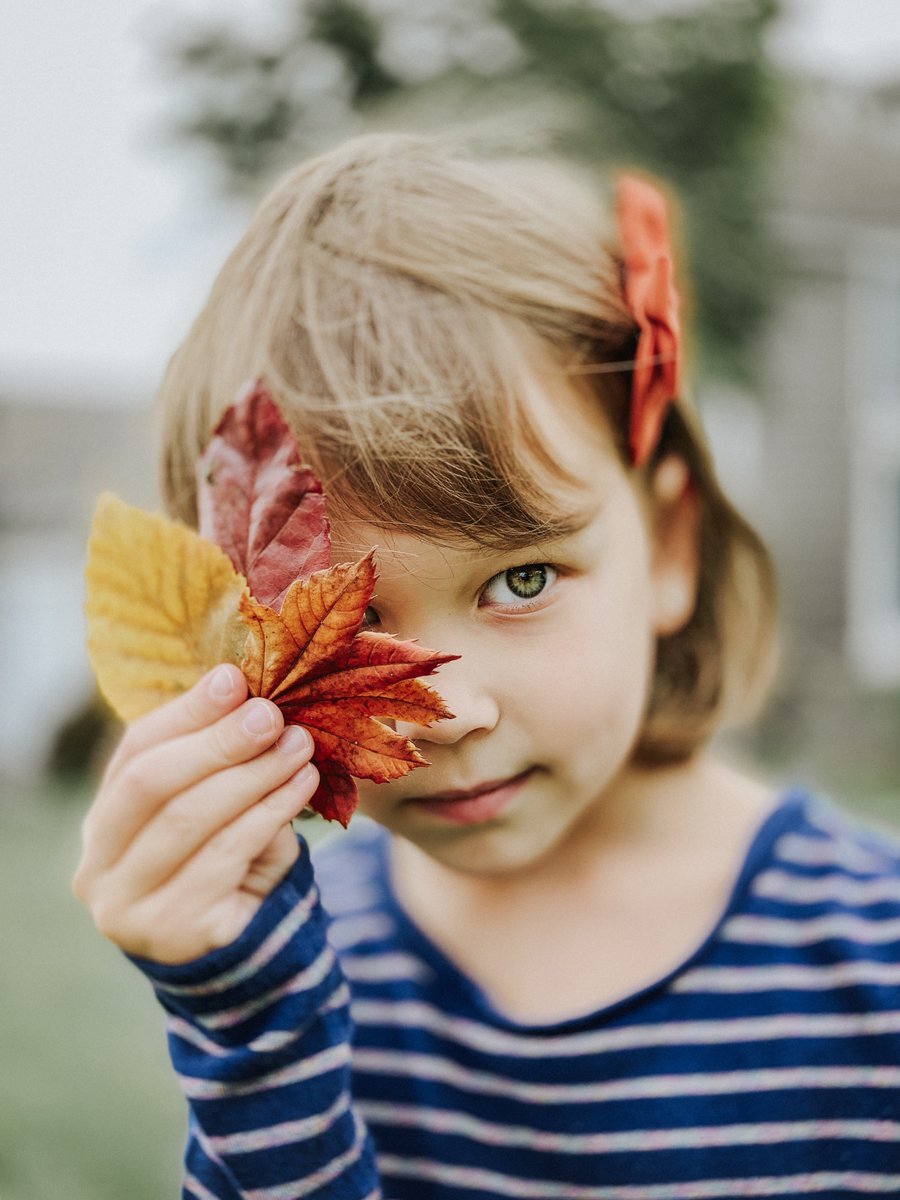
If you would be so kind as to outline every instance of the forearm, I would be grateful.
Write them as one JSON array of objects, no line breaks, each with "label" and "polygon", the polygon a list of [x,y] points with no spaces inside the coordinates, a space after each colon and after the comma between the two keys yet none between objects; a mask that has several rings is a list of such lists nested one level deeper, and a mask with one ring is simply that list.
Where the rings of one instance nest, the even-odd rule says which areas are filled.
[{"label": "forearm", "polygon": [[167,1011],[170,1054],[192,1113],[184,1194],[209,1199],[293,1200],[300,1197],[358,1200],[378,1196],[377,1177],[369,1137],[351,1105],[349,997],[346,984],[325,937],[325,923],[305,846],[296,865],[236,942],[193,962],[173,967],[137,960]]}]

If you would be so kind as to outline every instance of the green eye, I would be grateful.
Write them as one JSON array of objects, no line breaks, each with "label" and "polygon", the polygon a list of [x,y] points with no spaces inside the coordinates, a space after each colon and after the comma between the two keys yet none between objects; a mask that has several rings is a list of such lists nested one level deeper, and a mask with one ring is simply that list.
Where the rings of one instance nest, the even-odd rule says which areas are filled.
[{"label": "green eye", "polygon": [[495,608],[507,608],[513,611],[528,608],[528,602],[542,595],[545,590],[555,582],[557,575],[555,568],[548,564],[534,563],[513,567],[492,577],[485,586],[482,601]]},{"label": "green eye", "polygon": [[539,594],[547,584],[547,569],[544,563],[513,568],[505,572],[504,578],[506,585],[515,596],[521,599],[529,599]]}]

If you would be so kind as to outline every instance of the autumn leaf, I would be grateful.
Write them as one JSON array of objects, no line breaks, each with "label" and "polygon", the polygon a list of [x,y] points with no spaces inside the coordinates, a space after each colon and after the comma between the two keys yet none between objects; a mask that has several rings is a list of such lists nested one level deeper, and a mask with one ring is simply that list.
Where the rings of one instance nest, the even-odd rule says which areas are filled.
[{"label": "autumn leaf", "polygon": [[[413,641],[403,641],[392,636],[364,631],[357,634],[347,652],[334,658],[331,670],[340,672],[343,687],[352,687],[353,694],[363,701],[370,697],[377,699],[389,695],[400,711],[394,714],[395,719],[422,724],[430,724],[429,713],[419,709],[419,689],[409,686],[417,676],[431,673],[440,663],[456,659],[456,655],[438,655]],[[280,695],[279,701],[284,707],[332,698],[332,674],[294,683]]]},{"label": "autumn leaf", "polygon": [[240,663],[248,631],[238,616],[239,601],[246,588],[245,579],[234,570],[224,552],[185,526],[127,505],[112,494],[104,493],[98,499],[88,546],[85,610],[88,634],[88,655],[102,693],[121,719],[132,720],[192,686],[212,665],[224,661]]},{"label": "autumn leaf", "polygon": [[358,793],[356,785],[348,771],[332,759],[324,759],[320,757],[316,763],[320,778],[319,786],[310,803],[311,809],[325,819],[339,821],[346,829],[352,815],[358,804]]},{"label": "autumn leaf", "polygon": [[287,721],[301,724],[312,733],[315,744],[313,760],[321,774],[320,786],[310,806],[325,817],[346,824],[356,804],[356,789],[350,776],[381,782],[399,778],[427,762],[411,742],[382,722],[401,719],[425,726],[450,714],[440,697],[419,679],[457,656],[439,654],[385,634],[357,632],[376,581],[371,553],[357,563],[344,564],[295,582],[289,590],[280,614],[246,596],[241,600],[241,614],[251,630],[242,667],[253,691],[277,702]]},{"label": "autumn leaf", "polygon": [[262,381],[255,382],[221,418],[198,467],[201,535],[176,522],[132,508],[108,493],[99,500],[90,539],[86,577],[89,656],[103,694],[120,716],[128,721],[185,690],[219,661],[236,662],[246,675],[251,693],[276,702],[288,723],[303,724],[313,734],[320,784],[310,806],[322,816],[347,824],[358,802],[354,776],[384,783],[427,763],[412,742],[383,722],[400,721],[426,726],[451,713],[421,678],[454,658],[387,635],[360,630],[376,581],[373,551],[357,562],[329,567],[330,539],[320,482],[301,462],[293,437]]},{"label": "autumn leaf", "polygon": [[251,592],[260,602],[278,610],[291,582],[328,567],[330,560],[330,539],[321,484],[310,469],[301,465],[295,439],[262,380],[250,383],[236,403],[225,410],[199,460],[197,470],[199,533],[223,548],[236,570],[246,577]]},{"label": "autumn leaf", "polygon": [[240,614],[251,629],[244,669],[253,690],[278,702],[280,695],[300,679],[307,679],[329,669],[333,660],[350,648],[359,629],[375,583],[373,556],[371,552],[357,563],[340,565],[314,574],[306,581],[296,581],[285,596],[280,622],[272,622],[269,608],[253,599],[244,603]]}]

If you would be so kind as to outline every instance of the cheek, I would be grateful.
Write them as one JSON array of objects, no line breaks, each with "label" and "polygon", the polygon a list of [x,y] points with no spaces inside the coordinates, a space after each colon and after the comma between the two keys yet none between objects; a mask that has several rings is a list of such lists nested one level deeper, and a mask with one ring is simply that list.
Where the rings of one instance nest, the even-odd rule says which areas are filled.
[{"label": "cheek", "polygon": [[561,730],[567,748],[583,740],[601,738],[609,745],[632,741],[643,717],[652,673],[655,640],[647,608],[647,589],[633,580],[630,586],[607,587],[585,595],[578,617],[570,625],[571,635],[556,646],[552,667],[540,682],[540,708],[557,716],[551,723]]},{"label": "cheek", "polygon": [[398,799],[398,784],[402,785],[403,780],[376,784],[356,778],[358,797],[358,810],[361,814],[390,829],[393,825],[392,817],[396,814]]},{"label": "cheek", "polygon": [[593,641],[569,647],[541,685],[539,705],[546,714],[553,713],[557,719],[548,723],[562,730],[567,744],[599,734],[606,737],[629,734],[642,716],[647,694],[652,656],[650,640],[645,636],[626,638],[611,636],[607,639],[595,633]]}]

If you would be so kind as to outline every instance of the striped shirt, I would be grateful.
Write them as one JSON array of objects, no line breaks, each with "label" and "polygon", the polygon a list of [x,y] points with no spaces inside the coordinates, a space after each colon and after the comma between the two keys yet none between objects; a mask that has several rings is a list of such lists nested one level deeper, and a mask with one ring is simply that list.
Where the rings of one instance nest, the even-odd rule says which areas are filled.
[{"label": "striped shirt", "polygon": [[390,892],[387,869],[388,834],[367,823],[321,847],[316,856],[317,889],[307,851],[236,942],[195,962],[170,968],[142,962],[168,1012],[170,1050],[192,1113],[183,1195],[198,1200],[378,1200],[683,1200],[742,1197],[852,1197],[900,1194],[900,844],[860,830],[832,807],[794,792],[767,818],[749,850],[725,911],[705,942],[676,971],[629,998],[561,1024],[533,1026],[510,1021],[410,922]]}]

